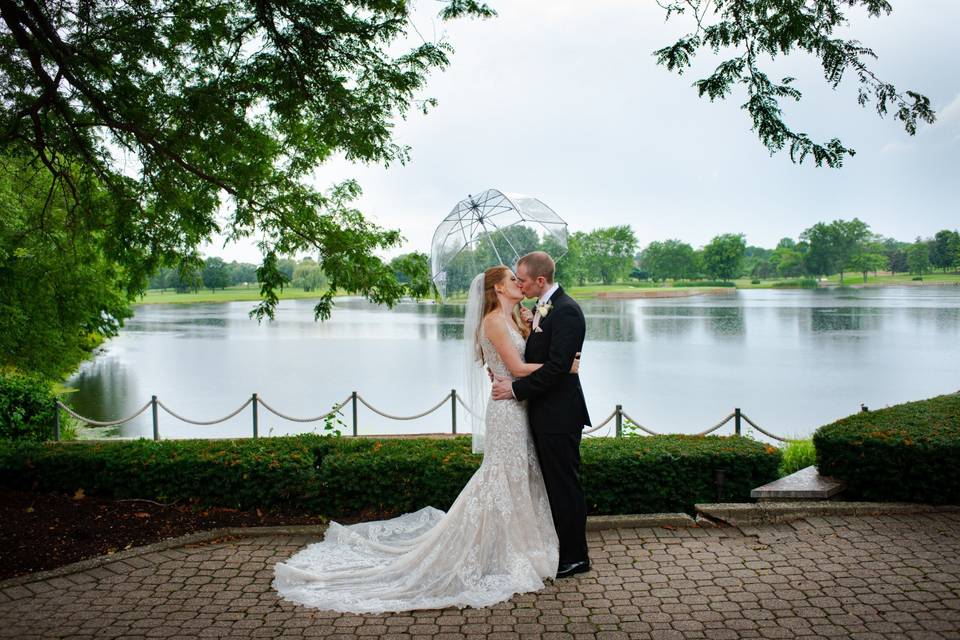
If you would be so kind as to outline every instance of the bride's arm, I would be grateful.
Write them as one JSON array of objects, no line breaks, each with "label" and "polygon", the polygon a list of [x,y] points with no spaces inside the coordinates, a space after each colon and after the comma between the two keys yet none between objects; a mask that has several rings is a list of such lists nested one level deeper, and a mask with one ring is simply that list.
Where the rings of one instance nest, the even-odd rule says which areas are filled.
[{"label": "bride's arm", "polygon": [[[543,363],[529,363],[523,362],[510,338],[509,330],[503,317],[498,314],[492,314],[483,319],[483,323],[485,334],[494,346],[498,354],[514,377],[522,377],[526,376],[542,367]],[[571,368],[571,373],[578,373],[579,359],[575,359]]]}]

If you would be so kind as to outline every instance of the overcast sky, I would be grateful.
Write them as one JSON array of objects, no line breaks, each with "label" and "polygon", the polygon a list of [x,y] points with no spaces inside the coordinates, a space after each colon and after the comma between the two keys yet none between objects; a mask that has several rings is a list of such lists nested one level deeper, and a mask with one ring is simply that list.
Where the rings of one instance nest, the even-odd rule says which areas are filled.
[{"label": "overcast sky", "polygon": [[[426,116],[415,112],[395,126],[396,142],[412,146],[411,162],[386,168],[333,161],[315,172],[320,188],[346,178],[357,178],[365,192],[357,206],[380,225],[401,230],[407,241],[400,251],[428,251],[433,231],[458,200],[488,188],[533,195],[552,207],[574,231],[630,223],[643,247],[652,241],[678,237],[698,248],[720,233],[745,233],[749,244],[772,247],[784,236],[795,237],[815,222],[860,217],[877,233],[907,240],[960,226],[960,40],[956,35],[960,6],[956,0],[893,0],[894,13],[876,20],[856,12],[843,35],[856,37],[879,54],[873,70],[901,90],[912,89],[928,95],[940,119],[911,138],[899,123],[857,106],[855,77],[847,78],[836,92],[829,88],[815,59],[800,54],[776,61],[771,76],[793,75],[805,97],[799,104],[785,105],[788,125],[821,141],[836,136],[858,152],[839,169],[792,165],[786,152],[771,157],[750,128],[742,91],[717,104],[697,97],[692,81],[707,74],[717,61],[701,53],[693,70],[680,77],[656,65],[652,53],[691,28],[683,15],[664,23],[662,10],[651,0],[491,0],[499,15],[491,20],[442,23],[432,18],[440,4],[430,0],[419,0],[417,25],[425,38],[444,37],[456,48],[449,69],[433,75],[422,97],[436,97],[440,104]],[[222,246],[222,239],[203,248],[204,254],[252,262],[260,261],[253,241]]]}]

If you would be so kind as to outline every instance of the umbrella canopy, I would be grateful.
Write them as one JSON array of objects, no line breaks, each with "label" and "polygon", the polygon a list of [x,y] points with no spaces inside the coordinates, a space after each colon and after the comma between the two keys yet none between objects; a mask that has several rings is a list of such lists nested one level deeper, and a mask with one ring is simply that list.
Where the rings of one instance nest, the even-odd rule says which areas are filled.
[{"label": "umbrella canopy", "polygon": [[557,260],[567,252],[567,225],[550,207],[534,197],[488,189],[477,195],[471,195],[457,204],[436,229],[431,246],[431,269],[433,279],[441,296],[467,290],[474,276],[488,267],[503,264],[513,268],[521,256],[534,250],[544,250]]}]

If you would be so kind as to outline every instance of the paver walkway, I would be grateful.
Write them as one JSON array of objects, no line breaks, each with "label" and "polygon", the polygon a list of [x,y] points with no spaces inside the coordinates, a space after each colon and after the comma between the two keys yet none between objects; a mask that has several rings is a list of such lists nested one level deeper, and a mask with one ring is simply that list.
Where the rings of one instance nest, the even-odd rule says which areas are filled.
[{"label": "paver walkway", "polygon": [[273,565],[311,540],[301,536],[256,537],[159,551],[81,572],[0,591],[0,638],[93,638],[256,637],[277,638],[377,636],[390,639],[452,640],[456,638],[575,640],[590,638],[732,638],[741,637],[960,638],[960,512],[917,515],[811,518],[786,524],[755,527],[615,529],[589,533],[593,571],[487,609],[417,611],[410,614],[358,616],[312,610],[280,601],[270,586]]}]

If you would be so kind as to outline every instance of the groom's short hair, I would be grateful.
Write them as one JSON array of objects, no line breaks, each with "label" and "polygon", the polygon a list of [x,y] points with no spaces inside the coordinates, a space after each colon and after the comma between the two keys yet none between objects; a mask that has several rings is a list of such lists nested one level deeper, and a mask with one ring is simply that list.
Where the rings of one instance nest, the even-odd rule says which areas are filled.
[{"label": "groom's short hair", "polygon": [[546,281],[551,283],[554,281],[555,267],[555,262],[546,252],[540,251],[535,251],[525,255],[519,259],[517,265],[524,265],[528,274],[531,278],[544,277]]}]

